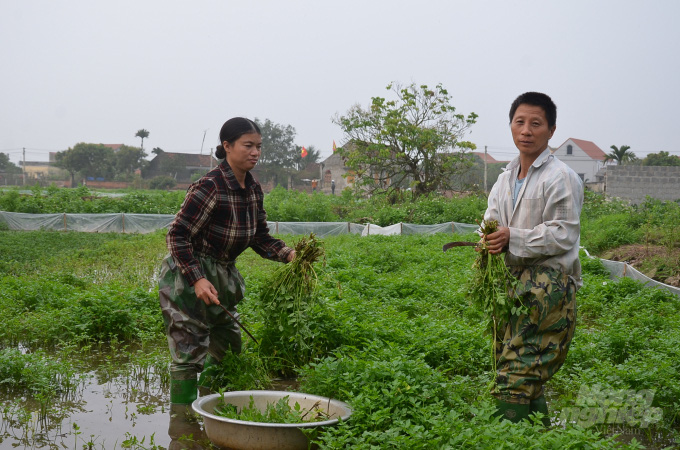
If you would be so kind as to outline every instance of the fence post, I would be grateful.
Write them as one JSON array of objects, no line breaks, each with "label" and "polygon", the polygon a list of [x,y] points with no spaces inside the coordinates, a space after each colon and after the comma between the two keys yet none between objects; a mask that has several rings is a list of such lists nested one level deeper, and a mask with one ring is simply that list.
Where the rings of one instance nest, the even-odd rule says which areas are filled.
[{"label": "fence post", "polygon": [[452,221],[451,223],[452,229],[452,233],[455,234],[455,222]]},{"label": "fence post", "polygon": [[63,221],[64,231],[68,231],[67,228],[67,224],[66,213],[64,213],[63,216]]},{"label": "fence post", "polygon": [[122,233],[125,233],[125,215],[126,214],[122,213]]}]

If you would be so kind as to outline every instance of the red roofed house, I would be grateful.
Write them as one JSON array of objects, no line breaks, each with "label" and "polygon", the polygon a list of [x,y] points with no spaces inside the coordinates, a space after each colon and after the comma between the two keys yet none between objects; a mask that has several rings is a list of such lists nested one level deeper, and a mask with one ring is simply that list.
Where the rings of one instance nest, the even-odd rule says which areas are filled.
[{"label": "red roofed house", "polygon": [[167,176],[173,178],[178,182],[192,182],[192,175],[203,175],[220,163],[210,155],[205,155],[182,153],[176,153],[166,152],[161,150],[156,155],[149,163],[147,167],[143,170],[143,178],[152,178],[158,176]]},{"label": "red roofed house", "polygon": [[470,152],[474,155],[478,157],[483,163],[486,159],[486,164],[502,163],[506,163],[509,161],[501,161],[497,160],[492,156],[490,154],[482,152]]},{"label": "red roofed house", "polygon": [[596,173],[605,166],[606,153],[595,144],[593,142],[574,138],[569,138],[552,152],[556,157],[565,163],[579,175],[584,182],[597,182]]}]

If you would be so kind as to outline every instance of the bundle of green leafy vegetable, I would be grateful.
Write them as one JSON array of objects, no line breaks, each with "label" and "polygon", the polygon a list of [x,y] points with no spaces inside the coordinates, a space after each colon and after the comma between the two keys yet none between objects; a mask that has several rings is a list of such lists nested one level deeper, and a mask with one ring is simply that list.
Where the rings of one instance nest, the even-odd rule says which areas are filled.
[{"label": "bundle of green leafy vegetable", "polygon": [[[467,293],[472,302],[484,312],[488,318],[487,327],[494,337],[491,349],[494,374],[496,370],[496,362],[495,347],[501,333],[512,315],[518,316],[527,312],[527,308],[513,295],[519,284],[519,280],[512,275],[505,263],[503,253],[497,254],[491,254],[488,250],[486,241],[484,238],[479,244],[477,256],[473,264],[473,274],[468,283]],[[498,231],[498,222],[494,220],[483,220],[480,225],[480,230],[483,236],[487,236]]]},{"label": "bundle of green leafy vegetable", "polygon": [[322,241],[318,240],[312,232],[308,237],[302,237],[295,247],[296,255],[294,260],[277,269],[260,297],[260,308],[264,318],[264,328],[261,349],[263,353],[280,359],[280,367],[284,375],[290,375],[294,368],[302,366],[317,356],[314,350],[315,331],[314,324],[323,314],[324,308],[316,294],[318,278],[314,265],[320,261],[325,261],[325,253]]}]

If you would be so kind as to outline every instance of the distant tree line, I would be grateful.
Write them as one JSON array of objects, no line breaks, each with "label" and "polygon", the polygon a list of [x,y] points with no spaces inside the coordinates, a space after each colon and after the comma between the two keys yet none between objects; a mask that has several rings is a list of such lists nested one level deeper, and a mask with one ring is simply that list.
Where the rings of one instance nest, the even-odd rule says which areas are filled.
[{"label": "distant tree line", "polygon": [[610,161],[614,162],[618,165],[630,164],[631,165],[658,166],[680,166],[680,157],[676,155],[672,155],[666,151],[661,151],[658,153],[651,153],[642,159],[638,158],[628,145],[623,145],[619,147],[613,145],[609,148],[613,150],[605,157],[605,162]]},{"label": "distant tree line", "polygon": [[11,174],[18,174],[22,172],[22,169],[10,161],[9,155],[4,153],[0,153],[0,172]]},{"label": "distant tree line", "polygon": [[[71,185],[75,187],[77,178],[100,178],[111,180],[131,181],[138,170],[144,176],[149,162],[145,159],[147,155],[143,147],[144,139],[150,135],[147,129],[139,129],[135,135],[141,139],[141,147],[136,147],[123,145],[115,151],[107,145],[81,142],[64,151],[57,152],[55,156],[55,166],[68,171],[71,177]],[[321,152],[312,145],[306,147],[306,157],[301,156],[302,147],[294,143],[296,132],[294,126],[274,123],[268,119],[259,121],[256,117],[255,121],[261,129],[263,141],[263,151],[257,169],[268,179],[273,179],[276,184],[285,182],[290,174],[305,169],[309,164],[319,162]],[[181,159],[165,158],[161,166],[161,171],[165,174],[153,183],[154,188],[168,188],[174,173],[184,169]],[[0,158],[0,171],[6,164],[9,168],[11,163]],[[162,148],[156,147],[151,152],[157,156],[163,153]]]},{"label": "distant tree line", "polygon": [[147,162],[145,158],[146,154],[141,148],[123,145],[116,151],[104,144],[78,143],[68,150],[57,152],[55,156],[55,166],[68,171],[71,176],[71,186],[75,186],[76,174],[83,177],[102,178],[109,180],[118,179],[123,180],[133,178],[136,170],[141,170]]}]

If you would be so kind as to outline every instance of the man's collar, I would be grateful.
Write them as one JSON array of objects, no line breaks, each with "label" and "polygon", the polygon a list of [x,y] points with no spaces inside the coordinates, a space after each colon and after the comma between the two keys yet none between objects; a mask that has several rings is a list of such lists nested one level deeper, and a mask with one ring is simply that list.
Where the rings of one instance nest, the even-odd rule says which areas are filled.
[{"label": "man's collar", "polygon": [[[547,146],[545,150],[540,154],[532,164],[533,167],[537,168],[547,162],[550,158],[554,157],[549,146]],[[517,167],[518,167],[520,163],[520,159],[519,154],[506,166],[504,170],[512,170]]]},{"label": "man's collar", "polygon": [[533,166],[537,168],[544,164],[545,163],[552,157],[554,157],[549,146],[547,146],[545,150],[538,156],[532,165]]}]

